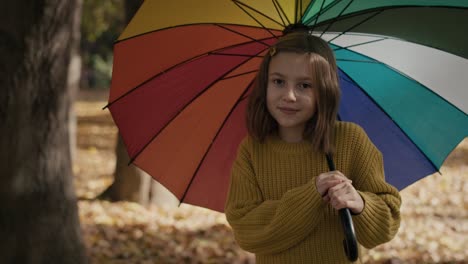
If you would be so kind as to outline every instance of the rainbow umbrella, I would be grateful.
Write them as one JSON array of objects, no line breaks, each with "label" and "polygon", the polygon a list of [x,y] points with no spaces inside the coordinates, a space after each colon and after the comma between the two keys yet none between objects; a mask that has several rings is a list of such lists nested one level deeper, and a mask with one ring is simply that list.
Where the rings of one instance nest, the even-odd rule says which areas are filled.
[{"label": "rainbow umbrella", "polygon": [[342,97],[338,119],[360,124],[383,154],[387,181],[401,189],[426,176],[438,171],[447,156],[468,134],[468,0],[393,0],[320,0],[314,1],[268,0],[243,0],[145,1],[114,46],[114,66],[108,107],[124,141],[132,162],[168,188],[182,202],[222,211],[228,187],[231,165],[240,141],[246,134],[244,119],[247,98],[262,57],[288,25],[306,24],[313,33],[327,40],[335,52],[339,69]]}]

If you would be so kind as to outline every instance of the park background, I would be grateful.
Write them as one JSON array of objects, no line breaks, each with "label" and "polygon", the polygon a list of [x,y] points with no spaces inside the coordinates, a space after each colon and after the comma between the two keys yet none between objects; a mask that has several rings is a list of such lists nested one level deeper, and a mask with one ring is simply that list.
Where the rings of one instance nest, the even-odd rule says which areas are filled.
[{"label": "park background", "polygon": [[[187,205],[178,207],[167,193],[165,198],[170,200],[166,207],[164,201],[156,201],[146,206],[129,202],[120,202],[84,201],[79,204],[80,214],[85,225],[85,235],[94,234],[93,239],[87,241],[93,257],[100,260],[126,258],[138,261],[178,263],[188,260],[203,263],[235,263],[252,262],[252,256],[239,249],[234,240],[223,214]],[[463,263],[468,257],[466,246],[468,242],[468,199],[463,195],[468,189],[468,140],[465,139],[446,161],[441,169],[441,174],[436,174],[426,178],[402,191],[403,204],[402,209],[402,225],[398,236],[391,242],[370,251],[367,256],[363,256],[363,261],[371,263]],[[87,85],[95,87],[81,91],[77,104],[79,148],[76,167],[76,183],[78,195],[89,198],[96,197],[112,183],[116,166],[116,145],[117,131],[108,111],[101,111],[101,107],[106,104],[109,79],[111,75],[111,52],[103,40],[102,47],[96,49],[104,52],[89,53],[90,72],[97,76]],[[123,19],[109,19],[121,15],[125,6],[115,6],[121,4],[114,1],[114,8],[100,9],[104,6],[87,6],[85,1],[84,23],[97,38],[104,38],[107,33],[115,37],[119,32],[106,31],[120,28],[117,22]],[[104,26],[92,23],[99,21],[98,17],[109,17]],[[96,218],[101,221],[107,231],[97,228]],[[113,14],[103,15],[110,10],[116,10]],[[101,28],[100,32],[92,31]]]},{"label": "park background", "polygon": [[[71,178],[75,199],[71,199],[71,204],[77,205],[78,232],[75,246],[83,250],[78,258],[62,249],[60,243],[51,243],[41,252],[33,247],[33,242],[25,243],[23,247],[12,247],[27,255],[21,263],[112,263],[254,263],[253,255],[241,250],[237,245],[223,214],[184,204],[180,206],[171,194],[147,175],[130,165],[118,137],[118,131],[107,109],[102,109],[106,105],[112,71],[113,44],[142,0],[117,0],[95,1],[88,0],[44,1],[22,1],[5,4],[5,10],[16,10],[34,5],[33,10],[48,10],[58,6],[73,5],[68,11],[74,18],[69,41],[76,43],[67,48],[69,55],[67,90],[64,94],[69,101],[67,125],[70,137],[70,170],[59,171],[57,177]],[[468,138],[464,139],[446,160],[440,172],[425,178],[401,191],[403,202],[401,210],[402,222],[398,235],[392,241],[362,254],[362,262],[370,263],[468,263],[468,198],[465,194],[468,190]],[[9,221],[7,216],[21,210],[11,211],[6,205],[9,200],[5,197],[0,216],[0,232],[6,241],[0,243],[0,259],[11,260],[12,244],[22,245],[19,238],[24,233],[9,233],[6,227],[16,222],[20,225],[21,221]],[[49,214],[41,227],[41,221],[26,222],[37,227],[39,236],[34,236],[34,227],[26,228],[27,237],[42,237],[45,232],[54,233],[53,228],[60,228],[60,223],[52,221],[54,214]],[[41,261],[36,257],[49,251],[55,252],[67,262],[53,262]],[[0,166],[1,174],[6,175],[12,171],[4,158]],[[9,42],[2,40],[0,44],[0,55],[9,58],[2,52]],[[11,108],[1,108],[0,117],[6,117]],[[23,25],[38,23],[26,16]],[[31,208],[27,213],[19,213],[23,217],[27,215],[35,217]],[[0,73],[8,73],[8,69],[0,65]],[[48,164],[55,164],[53,158],[46,156]],[[2,133],[8,130],[7,122],[0,129]],[[35,134],[35,128],[30,128],[29,134]],[[16,94],[7,89],[9,97]],[[62,229],[67,229],[69,224],[63,224]],[[26,70],[24,79],[30,78]],[[5,132],[0,138],[5,142]]]}]

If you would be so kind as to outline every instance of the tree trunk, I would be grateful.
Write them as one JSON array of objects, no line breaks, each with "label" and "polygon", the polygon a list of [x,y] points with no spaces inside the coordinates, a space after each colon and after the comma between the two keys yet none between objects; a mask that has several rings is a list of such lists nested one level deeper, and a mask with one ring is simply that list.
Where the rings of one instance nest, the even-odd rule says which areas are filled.
[{"label": "tree trunk", "polygon": [[151,177],[133,165],[129,164],[129,158],[124,144],[119,134],[118,136],[116,150],[116,165],[114,173],[114,181],[104,192],[99,198],[109,199],[113,201],[119,201],[123,200],[137,202],[142,204],[146,204],[145,197],[141,195],[140,191],[145,178]]},{"label": "tree trunk", "polygon": [[168,208],[173,208],[179,205],[178,199],[162,185],[156,181],[147,173],[131,164],[129,166],[129,157],[122,139],[118,135],[116,150],[116,166],[114,174],[114,181],[104,192],[99,198],[108,199],[115,201],[119,201],[123,200],[136,202],[146,206],[150,204]]},{"label": "tree trunk", "polygon": [[72,178],[68,124],[71,99],[67,82],[76,13],[80,11],[81,0],[18,0],[16,1],[4,1],[0,10],[0,97],[0,263],[86,263],[87,259],[83,245]]},{"label": "tree trunk", "polygon": [[[137,202],[143,205],[147,205],[150,203],[167,207],[176,207],[179,203],[176,197],[163,186],[154,180],[147,173],[132,165],[128,165],[130,158],[129,158],[123,142],[120,136],[118,135],[116,151],[116,166],[114,176],[114,181],[104,192],[99,198],[106,198],[115,201],[124,200]],[[128,23],[141,5],[143,1],[141,0],[125,0],[125,14],[126,22]]]},{"label": "tree trunk", "polygon": [[76,159],[77,137],[77,120],[75,106],[75,99],[80,87],[81,75],[82,62],[80,49],[81,31],[81,24],[82,6],[83,0],[78,0],[78,5],[73,18],[73,26],[71,44],[71,56],[70,63],[68,67],[68,81],[67,83],[70,95],[69,123],[69,130],[70,146],[71,158],[72,164],[75,164]]}]

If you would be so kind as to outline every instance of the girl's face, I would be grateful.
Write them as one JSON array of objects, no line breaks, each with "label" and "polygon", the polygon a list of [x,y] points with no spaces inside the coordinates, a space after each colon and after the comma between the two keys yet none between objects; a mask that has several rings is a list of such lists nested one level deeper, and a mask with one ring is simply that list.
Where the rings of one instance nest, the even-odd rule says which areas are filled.
[{"label": "girl's face", "polygon": [[277,122],[280,136],[284,139],[288,139],[288,141],[298,141],[302,140],[304,130],[307,122],[312,118],[316,111],[317,99],[317,89],[314,85],[312,75],[312,71],[308,55],[290,52],[281,52],[272,57],[269,67],[267,90],[267,107],[270,113]]}]

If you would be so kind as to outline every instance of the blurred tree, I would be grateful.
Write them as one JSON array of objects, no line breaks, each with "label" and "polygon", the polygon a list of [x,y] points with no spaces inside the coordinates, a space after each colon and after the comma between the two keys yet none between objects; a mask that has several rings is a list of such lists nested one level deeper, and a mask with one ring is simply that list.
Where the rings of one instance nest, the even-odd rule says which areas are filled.
[{"label": "blurred tree", "polygon": [[[111,76],[113,47],[113,43],[118,37],[125,25],[124,0],[108,0],[104,1],[84,0],[82,17],[81,30],[82,35],[81,42],[81,50],[83,58],[83,75],[81,87],[89,88],[108,88]],[[137,3],[140,1],[132,1]]]},{"label": "blurred tree", "polygon": [[83,245],[72,178],[68,124],[70,103],[72,99],[68,75],[73,47],[77,39],[74,30],[78,29],[82,0],[19,0],[17,1],[4,1],[0,10],[0,86],[2,87],[0,98],[0,235],[0,263],[86,263],[87,259]]},{"label": "blurred tree", "polygon": [[[122,139],[119,134],[116,150],[116,166],[114,174],[114,181],[104,192],[104,193],[99,197],[116,201],[121,200],[125,200],[137,202],[143,205],[146,205],[150,203],[161,206],[174,207],[178,205],[179,203],[176,197],[163,186],[154,180],[153,180],[151,176],[133,165],[128,165],[129,161],[129,157]],[[128,23],[136,12],[143,2],[142,0],[125,0],[125,19]]]},{"label": "blurred tree", "polygon": [[79,0],[80,4],[74,15],[72,35],[71,44],[71,56],[70,63],[68,67],[68,79],[67,83],[69,91],[71,98],[69,112],[69,127],[70,149],[71,159],[73,165],[76,161],[77,133],[77,122],[75,106],[75,101],[78,90],[79,91],[81,82],[82,60],[81,52],[80,48],[81,32],[81,20],[82,12],[83,0]]}]

